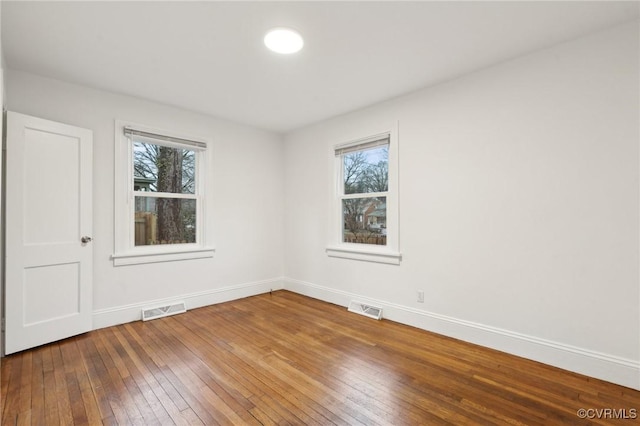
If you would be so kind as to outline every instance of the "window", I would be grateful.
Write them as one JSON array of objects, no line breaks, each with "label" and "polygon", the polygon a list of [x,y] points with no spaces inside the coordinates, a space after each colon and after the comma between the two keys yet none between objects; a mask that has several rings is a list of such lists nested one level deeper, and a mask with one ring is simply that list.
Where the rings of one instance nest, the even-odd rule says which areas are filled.
[{"label": "window", "polygon": [[195,243],[198,196],[196,192],[196,151],[191,148],[184,149],[147,142],[130,133],[130,129],[125,129],[125,134],[130,135],[132,140],[133,174],[132,178],[133,189],[132,194],[134,201],[134,245],[177,244]]},{"label": "window", "polygon": [[373,136],[333,147],[335,174],[334,218],[333,223],[334,243],[327,248],[327,252],[330,256],[397,264],[401,261],[398,250],[397,165],[397,144],[395,131],[390,131]]},{"label": "window", "polygon": [[381,139],[370,142],[336,150],[336,156],[341,157],[341,190],[338,196],[341,200],[342,210],[342,242],[360,244],[386,245],[386,201],[388,194],[388,161],[389,139],[387,134]]},{"label": "window", "polygon": [[163,131],[116,122],[116,252],[113,256],[114,265],[123,265],[206,257],[211,257],[214,250],[207,246],[205,193],[206,185],[207,142],[201,139],[180,137]]}]

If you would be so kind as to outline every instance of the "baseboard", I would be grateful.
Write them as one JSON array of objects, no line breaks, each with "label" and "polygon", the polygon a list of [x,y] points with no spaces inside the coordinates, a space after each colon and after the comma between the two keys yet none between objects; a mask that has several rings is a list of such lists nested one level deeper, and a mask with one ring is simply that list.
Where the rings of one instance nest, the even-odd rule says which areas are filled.
[{"label": "baseboard", "polygon": [[96,310],[93,313],[93,329],[98,329],[139,320],[141,320],[141,311],[143,308],[164,305],[180,301],[184,301],[188,310],[260,294],[275,290],[283,289],[283,280],[281,277],[260,281],[247,283],[219,288],[195,293],[179,295],[174,297],[144,301],[144,302],[109,308]]},{"label": "baseboard", "polygon": [[593,351],[493,327],[370,298],[306,282],[284,277],[284,289],[297,293],[346,307],[354,299],[383,308],[383,317],[387,319],[465,341],[491,348],[581,374],[635,389],[640,390],[640,362]]}]

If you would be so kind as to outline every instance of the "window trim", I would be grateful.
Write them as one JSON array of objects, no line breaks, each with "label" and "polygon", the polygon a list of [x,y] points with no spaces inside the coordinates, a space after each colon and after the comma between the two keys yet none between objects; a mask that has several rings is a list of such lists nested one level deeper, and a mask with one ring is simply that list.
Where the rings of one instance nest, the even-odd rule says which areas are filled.
[{"label": "window trim", "polygon": [[[330,241],[326,248],[327,256],[332,257],[396,265],[400,264],[402,257],[399,247],[399,203],[398,194],[399,184],[398,161],[398,121],[390,125],[366,129],[367,131],[359,132],[361,137],[349,138],[349,142],[331,145],[329,154],[332,174],[331,196]],[[345,197],[342,193],[344,189],[343,174],[342,154],[350,152],[350,148],[364,144],[373,143],[387,136],[389,140],[388,189],[386,193],[387,199],[387,244],[383,246],[370,244],[350,243],[343,242],[343,223],[342,201]],[[348,194],[347,199],[353,195],[357,197],[368,197],[377,193]],[[362,137],[364,133],[372,136]]]},{"label": "window trim", "polygon": [[[111,257],[115,266],[129,265],[213,257],[215,250],[211,245],[211,228],[207,214],[211,209],[211,197],[207,195],[209,165],[211,161],[211,143],[208,139],[184,135],[174,132],[120,120],[115,120],[114,195],[114,253]],[[196,223],[196,243],[144,246],[135,246],[133,212],[136,193],[133,188],[133,171],[132,140],[126,133],[132,134],[131,129],[144,134],[143,136],[160,136],[156,138],[146,138],[147,142],[165,146],[188,148],[196,152],[196,198],[197,202]],[[162,196],[167,195],[183,198],[181,194],[170,194],[158,193]],[[192,142],[198,145],[181,144],[180,141]]]}]

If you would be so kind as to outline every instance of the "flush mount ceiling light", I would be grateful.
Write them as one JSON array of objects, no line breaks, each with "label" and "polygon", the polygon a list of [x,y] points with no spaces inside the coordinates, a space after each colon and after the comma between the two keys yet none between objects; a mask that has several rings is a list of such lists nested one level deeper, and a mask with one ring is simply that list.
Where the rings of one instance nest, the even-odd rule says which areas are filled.
[{"label": "flush mount ceiling light", "polygon": [[290,54],[295,53],[302,49],[304,42],[300,34],[292,29],[284,28],[274,28],[265,35],[264,40],[265,45],[272,51],[282,54]]}]

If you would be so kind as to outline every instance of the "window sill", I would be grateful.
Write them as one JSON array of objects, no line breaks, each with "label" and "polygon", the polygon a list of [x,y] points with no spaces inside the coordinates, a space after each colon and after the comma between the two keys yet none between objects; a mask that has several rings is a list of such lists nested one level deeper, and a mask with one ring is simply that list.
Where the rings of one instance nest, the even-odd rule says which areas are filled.
[{"label": "window sill", "polygon": [[210,248],[188,248],[188,249],[164,251],[157,251],[151,252],[147,251],[143,252],[134,252],[113,254],[111,257],[113,261],[114,266],[121,266],[141,264],[164,262],[185,260],[207,258],[212,258],[216,249]]},{"label": "window sill", "polygon": [[401,253],[389,250],[374,250],[365,248],[348,246],[349,245],[341,245],[339,246],[330,246],[326,248],[327,256],[333,257],[380,263],[396,265],[400,264],[402,258]]}]

